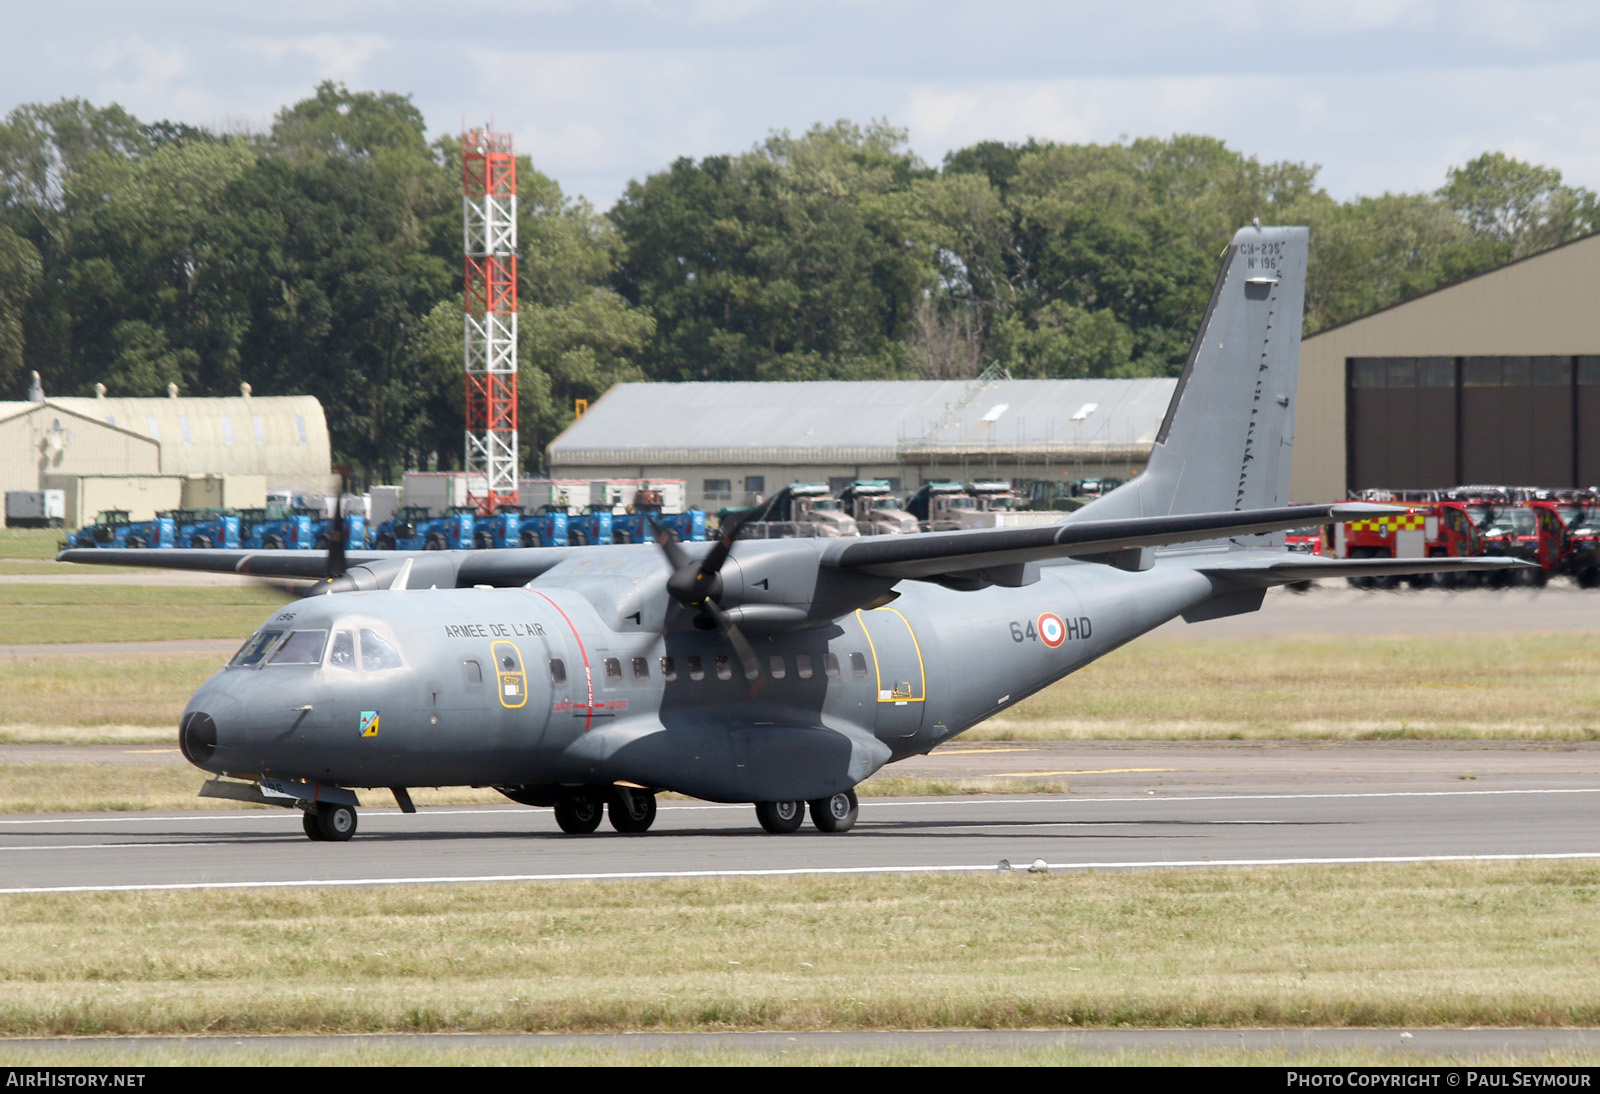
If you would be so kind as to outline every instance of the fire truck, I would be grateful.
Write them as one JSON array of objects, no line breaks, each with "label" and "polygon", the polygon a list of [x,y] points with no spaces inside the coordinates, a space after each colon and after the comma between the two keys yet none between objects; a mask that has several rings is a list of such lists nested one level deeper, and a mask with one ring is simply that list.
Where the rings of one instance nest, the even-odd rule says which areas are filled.
[{"label": "fire truck", "polygon": [[[1389,558],[1464,557],[1484,554],[1486,541],[1467,503],[1451,500],[1406,498],[1383,492],[1368,492],[1359,501],[1397,502],[1406,507],[1392,515],[1333,525],[1323,553],[1336,558]],[[1400,579],[1395,577],[1350,579],[1351,584],[1361,587],[1397,588]],[[1415,588],[1425,587],[1434,580],[1434,575],[1416,575],[1405,579]],[[1467,575],[1438,575],[1443,587],[1452,587]]]}]

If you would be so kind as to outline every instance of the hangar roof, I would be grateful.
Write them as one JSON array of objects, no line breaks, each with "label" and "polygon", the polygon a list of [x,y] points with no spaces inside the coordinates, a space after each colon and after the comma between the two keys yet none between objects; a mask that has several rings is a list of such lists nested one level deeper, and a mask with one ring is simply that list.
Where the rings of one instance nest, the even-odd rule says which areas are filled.
[{"label": "hangar roof", "polygon": [[1175,388],[1174,378],[1143,379],[628,383],[615,385],[547,447],[550,467],[635,462],[713,464],[734,462],[793,463],[921,462],[945,456],[997,455],[1117,458],[1147,456]]},{"label": "hangar roof", "polygon": [[257,473],[267,475],[272,485],[326,480],[331,459],[325,416],[318,400],[311,396],[239,396],[231,397],[49,397],[48,404],[149,437],[161,444],[161,469],[166,474],[213,473]]}]

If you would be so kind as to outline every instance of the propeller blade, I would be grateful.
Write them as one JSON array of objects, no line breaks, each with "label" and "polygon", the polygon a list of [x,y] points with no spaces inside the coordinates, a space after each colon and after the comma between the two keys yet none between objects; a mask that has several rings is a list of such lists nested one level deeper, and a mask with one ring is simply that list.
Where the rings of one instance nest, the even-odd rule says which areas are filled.
[{"label": "propeller blade", "polygon": [[656,534],[656,541],[666,555],[675,574],[691,564],[691,560],[681,546],[675,533],[669,528],[663,526],[651,516],[648,521]]},{"label": "propeller blade", "polygon": [[325,566],[325,577],[330,581],[345,575],[347,570],[346,559],[346,543],[347,533],[343,511],[343,496],[348,492],[350,471],[348,467],[342,465],[336,469],[340,472],[340,493],[336,496],[335,509],[328,537],[328,548]]},{"label": "propeller blade", "polygon": [[764,681],[761,675],[759,659],[753,648],[734,622],[713,600],[707,598],[703,605],[714,618],[722,635],[729,643],[740,662],[743,675],[750,684],[750,694],[752,698],[758,693]]}]

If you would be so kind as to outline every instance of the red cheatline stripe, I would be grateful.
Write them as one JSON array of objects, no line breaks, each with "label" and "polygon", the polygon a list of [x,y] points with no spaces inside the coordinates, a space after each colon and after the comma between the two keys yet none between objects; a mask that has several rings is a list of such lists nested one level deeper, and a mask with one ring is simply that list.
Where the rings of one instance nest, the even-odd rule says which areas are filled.
[{"label": "red cheatline stripe", "polygon": [[561,616],[571,631],[580,651],[585,672],[587,694],[585,730],[590,729],[594,708],[592,675],[587,654],[577,629],[565,612],[548,596],[536,590],[529,590],[548,602]]}]

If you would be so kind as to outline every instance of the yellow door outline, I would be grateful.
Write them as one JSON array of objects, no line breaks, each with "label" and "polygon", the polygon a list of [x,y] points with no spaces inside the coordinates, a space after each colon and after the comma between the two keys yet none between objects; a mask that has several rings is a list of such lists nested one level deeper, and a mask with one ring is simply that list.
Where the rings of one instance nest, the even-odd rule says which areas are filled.
[{"label": "yellow door outline", "polygon": [[896,609],[885,607],[872,610],[895,615],[905,627],[917,656],[918,668],[918,679],[910,682],[912,686],[909,691],[904,691],[893,685],[889,688],[884,688],[881,668],[876,648],[862,612],[859,608],[856,613],[871,652],[877,684],[877,702],[899,704],[911,702],[924,702],[926,698],[926,673],[919,642],[908,620]]},{"label": "yellow door outline", "polygon": [[[519,709],[526,704],[528,693],[526,676],[520,651],[516,645],[510,641],[500,640],[491,643],[491,656],[496,670],[498,695],[501,705],[508,709]],[[511,658],[515,668],[506,668],[502,662],[502,658]]]}]

